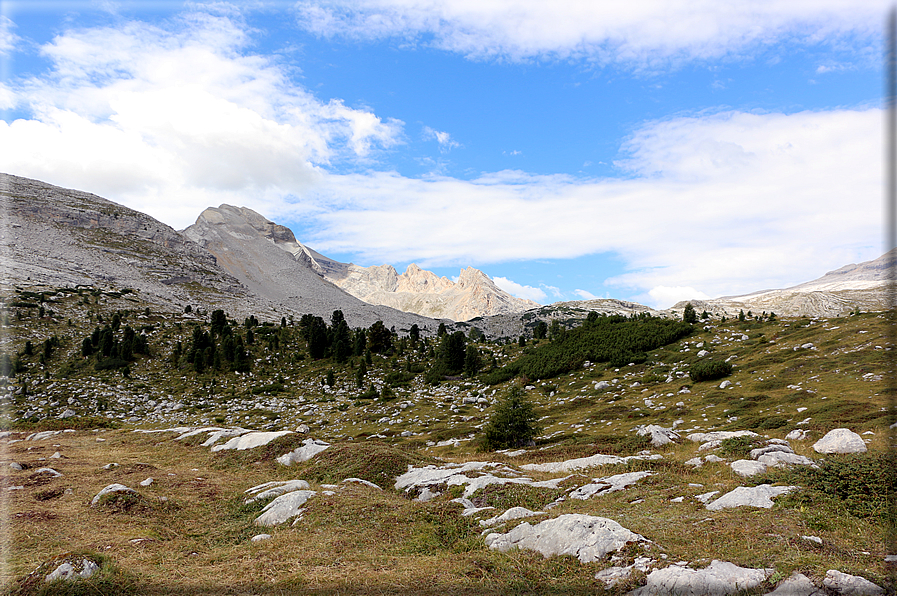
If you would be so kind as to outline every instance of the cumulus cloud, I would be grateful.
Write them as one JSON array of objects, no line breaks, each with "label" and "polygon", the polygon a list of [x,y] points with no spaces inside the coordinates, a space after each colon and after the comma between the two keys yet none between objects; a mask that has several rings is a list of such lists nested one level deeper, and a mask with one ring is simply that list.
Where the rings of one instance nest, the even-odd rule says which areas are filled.
[{"label": "cumulus cloud", "polygon": [[542,303],[548,297],[542,289],[530,286],[519,284],[509,279],[502,277],[493,277],[493,282],[501,289],[515,297],[519,298],[528,299],[533,301]]},{"label": "cumulus cloud", "polygon": [[572,292],[579,297],[584,300],[591,300],[595,299],[599,297],[585,290],[580,289],[576,289]]},{"label": "cumulus cloud", "polygon": [[307,195],[300,205],[315,204],[319,226],[309,240],[318,250],[359,254],[370,262],[399,262],[415,260],[424,267],[496,263],[522,259],[569,258],[602,253],[617,253],[626,265],[626,273],[605,281],[609,287],[639,293],[658,287],[692,287],[712,296],[790,285],[810,279],[847,263],[871,259],[879,255],[881,109],[760,114],[728,112],[650,122],[630,136],[619,164],[630,176],[612,179],[581,179],[563,175],[533,175],[518,171],[493,172],[468,181],[445,177],[411,179],[389,171],[340,176],[330,175]]},{"label": "cumulus cloud", "polygon": [[361,3],[354,0],[300,0],[296,6],[299,25],[321,36],[338,36],[370,40],[397,38],[406,43],[427,44],[473,58],[496,58],[505,60],[554,59],[585,59],[604,64],[621,64],[652,67],[687,60],[703,60],[742,55],[746,50],[783,41],[802,44],[833,43],[842,51],[853,46],[859,54],[868,52],[869,40],[879,38],[882,18],[888,6],[883,0],[856,0],[852,2],[777,2],[751,1],[722,3],[709,0],[652,0],[634,3],[590,2],[547,3],[542,0],[518,0],[513,3],[475,0],[371,0]]},{"label": "cumulus cloud", "polygon": [[96,192],[179,226],[188,225],[204,207],[226,201],[269,209],[286,194],[297,193],[320,181],[320,168],[345,161],[365,162],[376,148],[389,147],[400,142],[402,123],[383,119],[367,111],[348,108],[339,101],[323,102],[293,83],[275,59],[246,52],[251,40],[238,15],[187,13],[165,27],[132,21],[115,28],[66,29],[39,50],[52,64],[50,75],[11,82],[0,90],[0,102],[30,113],[30,118],[0,123],[0,159],[6,171]]}]

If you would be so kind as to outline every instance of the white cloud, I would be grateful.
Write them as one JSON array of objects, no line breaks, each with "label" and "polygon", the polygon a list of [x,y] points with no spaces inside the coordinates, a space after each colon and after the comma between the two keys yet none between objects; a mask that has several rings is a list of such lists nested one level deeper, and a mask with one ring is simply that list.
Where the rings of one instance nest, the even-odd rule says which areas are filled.
[{"label": "white cloud", "polygon": [[468,181],[436,176],[413,180],[388,171],[340,176],[324,175],[324,181],[307,194],[300,205],[316,207],[317,232],[307,239],[317,250],[357,254],[370,263],[415,261],[426,267],[495,263],[525,259],[559,259],[611,252],[623,259],[627,272],[605,282],[616,289],[642,293],[659,286],[699,288],[708,295],[734,294],[804,282],[845,264],[875,258],[880,254],[881,132],[882,112],[878,108],[789,114],[719,113],[649,122],[626,142],[626,156],[619,163],[632,177],[617,179],[579,179],[563,175],[537,176],[518,171],[493,172]]},{"label": "white cloud", "polygon": [[495,0],[370,0],[360,3],[355,0],[300,0],[297,5],[298,23],[308,30],[322,36],[344,36],[356,39],[400,38],[405,43],[424,43],[473,58],[497,58],[509,60],[585,58],[602,64],[615,63],[654,67],[689,59],[705,60],[731,56],[784,41],[799,44],[830,43],[842,51],[853,46],[858,53],[868,53],[869,39],[878,39],[888,3],[883,0],[851,0],[769,2],[760,0],[722,3],[711,0],[653,0],[625,3],[582,1],[552,3],[541,0],[517,0],[512,3]]},{"label": "white cloud", "polygon": [[599,298],[590,292],[580,289],[576,289],[572,292],[584,300],[591,300]]},{"label": "white cloud", "polygon": [[657,286],[648,291],[649,300],[647,304],[656,308],[662,309],[671,307],[676,303],[684,300],[697,299],[706,299],[711,298],[702,292],[691,287],[677,286],[673,287],[663,286]]},{"label": "white cloud", "polygon": [[13,32],[15,25],[9,18],[4,15],[0,15],[0,56],[9,55],[12,51],[18,38]]},{"label": "white cloud", "polygon": [[339,101],[322,102],[292,82],[274,59],[245,52],[251,41],[239,17],[190,12],[165,28],[141,22],[128,22],[117,28],[72,29],[63,32],[40,49],[53,66],[50,75],[9,84],[0,90],[0,104],[13,103],[32,117],[0,124],[0,159],[6,171],[66,186],[87,189],[146,212],[179,227],[190,224],[204,207],[226,201],[269,210],[286,195],[299,193],[320,180],[320,168],[341,161],[368,163],[376,148],[394,146],[401,137],[402,122],[386,121],[367,111],[348,108]]},{"label": "white cloud", "polygon": [[542,289],[530,286],[522,285],[503,277],[493,277],[493,282],[501,289],[515,297],[520,298],[527,299],[541,303],[548,297]]},{"label": "white cloud", "polygon": [[435,139],[440,146],[440,150],[444,152],[450,151],[450,150],[461,146],[459,143],[452,139],[450,134],[447,132],[438,131],[428,126],[424,126],[423,130],[424,138],[427,139]]}]

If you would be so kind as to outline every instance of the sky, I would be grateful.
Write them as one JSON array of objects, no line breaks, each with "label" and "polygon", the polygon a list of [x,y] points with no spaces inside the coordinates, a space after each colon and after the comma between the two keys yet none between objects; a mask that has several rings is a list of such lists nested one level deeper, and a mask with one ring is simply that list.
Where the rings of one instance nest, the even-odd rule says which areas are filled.
[{"label": "sky", "polygon": [[365,266],[389,263],[401,273],[411,263],[455,279],[467,265],[481,269],[508,293],[541,303],[615,297],[665,309],[680,300],[736,295],[803,283],[847,264],[871,260],[883,254],[882,32],[888,3],[877,0],[769,0],[720,3],[712,0],[635,0],[627,2],[516,0],[322,0],[225,2],[0,0],[0,171],[94,193],[184,229],[208,206],[242,205],[292,229],[299,241],[332,258]]}]

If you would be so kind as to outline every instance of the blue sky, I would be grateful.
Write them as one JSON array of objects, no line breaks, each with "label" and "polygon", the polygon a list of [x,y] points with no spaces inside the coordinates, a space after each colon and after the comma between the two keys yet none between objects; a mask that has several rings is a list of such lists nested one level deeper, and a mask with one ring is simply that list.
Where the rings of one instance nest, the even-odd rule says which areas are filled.
[{"label": "blue sky", "polygon": [[648,1],[624,3],[462,0],[301,0],[297,2],[78,2],[0,1],[1,110],[0,159],[4,171],[92,192],[150,214],[181,230],[206,207],[225,203],[248,206],[294,230],[299,240],[333,258],[362,265],[392,264],[401,272],[411,261],[451,278],[468,265],[480,268],[511,293],[543,303],[608,296],[666,308],[681,299],[730,295],[800,283],[849,263],[872,259],[882,254],[881,31],[887,4],[875,1],[753,2]]}]

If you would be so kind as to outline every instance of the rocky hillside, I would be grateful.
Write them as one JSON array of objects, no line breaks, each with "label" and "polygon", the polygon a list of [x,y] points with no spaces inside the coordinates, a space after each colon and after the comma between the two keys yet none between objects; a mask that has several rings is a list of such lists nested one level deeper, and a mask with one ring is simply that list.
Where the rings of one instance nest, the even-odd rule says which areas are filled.
[{"label": "rocky hillside", "polygon": [[0,240],[3,253],[0,259],[0,279],[7,293],[13,289],[72,287],[81,286],[125,289],[150,305],[182,310],[187,304],[217,306],[236,313],[247,311],[269,312],[273,305],[256,297],[235,278],[217,266],[215,257],[171,228],[147,215],[127,208],[92,194],[58,187],[34,180],[5,174],[0,174]]},{"label": "rocky hillside", "polygon": [[290,306],[293,312],[309,313],[328,319],[334,310],[341,309],[350,325],[367,327],[377,320],[383,321],[387,328],[408,329],[415,323],[424,331],[435,332],[439,322],[428,318],[386,307],[367,304],[322,278],[319,272],[324,271],[313,253],[297,242],[292,232],[286,227],[273,223],[251,209],[222,205],[218,208],[207,208],[197,219],[195,223],[181,233],[214,256],[218,264],[255,294],[275,302]]},{"label": "rocky hillside", "polygon": [[[885,554],[888,452],[890,340],[885,316],[876,312],[831,319],[722,320],[714,316],[684,336],[646,351],[644,361],[618,366],[592,360],[552,377],[495,381],[490,370],[576,342],[576,329],[560,342],[468,342],[484,358],[480,374],[429,378],[447,339],[394,337],[390,348],[362,356],[313,358],[300,324],[234,324],[213,332],[214,318],[151,310],[121,294],[96,301],[91,289],[9,295],[7,328],[16,376],[0,378],[2,478],[10,541],[1,581],[10,594],[201,594],[543,594],[718,595],[725,594],[894,594]],[[536,409],[535,444],[484,451],[485,430],[515,390]],[[121,323],[110,335],[113,353],[131,328],[147,340],[148,350],[134,353],[126,368],[109,368],[99,354],[83,356],[96,325]],[[213,355],[236,339],[247,353],[252,374],[233,370]],[[81,584],[48,586],[46,578],[75,576]],[[618,323],[629,330],[652,321],[646,319]],[[710,363],[733,365],[713,376]],[[197,322],[210,336],[193,331]]]},{"label": "rocky hillside", "polygon": [[[690,301],[698,312],[705,310],[711,313],[734,315],[741,310],[759,313],[764,311],[789,316],[837,316],[849,313],[858,308],[863,311],[878,311],[887,309],[887,284],[888,268],[893,266],[897,253],[896,249],[872,261],[848,265],[827,273],[823,277],[788,288],[762,291],[740,296],[724,297],[707,301],[695,300]],[[675,304],[672,310],[678,312],[684,308],[686,301]]]}]

